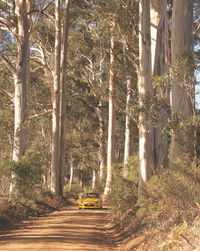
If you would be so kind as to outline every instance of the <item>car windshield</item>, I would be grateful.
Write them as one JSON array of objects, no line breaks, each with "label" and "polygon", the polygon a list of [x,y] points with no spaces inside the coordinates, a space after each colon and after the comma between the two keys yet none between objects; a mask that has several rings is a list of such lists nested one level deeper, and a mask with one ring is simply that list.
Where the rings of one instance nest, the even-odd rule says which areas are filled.
[{"label": "car windshield", "polygon": [[84,193],[82,196],[82,198],[99,198],[100,197],[99,194],[93,193]]}]

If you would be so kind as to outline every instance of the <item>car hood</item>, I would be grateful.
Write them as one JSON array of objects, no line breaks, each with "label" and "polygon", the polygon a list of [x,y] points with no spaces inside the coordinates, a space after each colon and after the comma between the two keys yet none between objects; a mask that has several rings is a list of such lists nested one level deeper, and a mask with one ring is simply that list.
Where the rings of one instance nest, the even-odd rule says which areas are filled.
[{"label": "car hood", "polygon": [[100,198],[81,198],[80,201],[89,202],[101,201],[100,200]]}]

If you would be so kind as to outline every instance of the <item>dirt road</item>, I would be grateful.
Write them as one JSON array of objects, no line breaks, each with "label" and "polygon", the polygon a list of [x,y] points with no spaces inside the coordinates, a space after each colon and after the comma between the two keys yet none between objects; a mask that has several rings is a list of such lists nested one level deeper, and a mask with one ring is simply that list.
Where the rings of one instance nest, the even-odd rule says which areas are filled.
[{"label": "dirt road", "polygon": [[108,251],[115,250],[113,239],[105,231],[105,226],[107,219],[106,217],[110,211],[105,209],[99,210],[79,210],[73,206],[62,210],[62,211],[52,213],[48,216],[25,222],[22,227],[16,230],[1,233],[0,238],[0,250],[5,251],[11,250],[16,251],[30,250],[37,251],[41,250],[44,251],[60,251],[64,250],[73,251]]}]

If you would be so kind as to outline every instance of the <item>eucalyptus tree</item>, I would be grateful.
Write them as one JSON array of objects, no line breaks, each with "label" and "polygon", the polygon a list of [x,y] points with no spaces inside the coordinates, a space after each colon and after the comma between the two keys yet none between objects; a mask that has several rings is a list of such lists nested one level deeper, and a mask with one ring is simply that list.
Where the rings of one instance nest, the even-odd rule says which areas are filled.
[{"label": "eucalyptus tree", "polygon": [[154,161],[154,151],[153,128],[152,123],[149,115],[144,109],[147,103],[148,97],[153,94],[153,90],[151,74],[151,47],[150,24],[150,0],[140,0],[139,3],[139,63],[138,82],[139,98],[139,102],[141,109],[139,116],[139,177],[139,181],[138,190],[141,195],[144,191],[146,182],[150,179],[153,174],[155,166]]},{"label": "eucalyptus tree", "polygon": [[65,17],[62,28],[63,11],[62,1],[58,0],[55,3],[55,45],[54,70],[53,74],[54,78],[53,99],[52,128],[52,152],[51,175],[51,192],[56,196],[60,195],[61,197],[63,194],[64,177],[65,155],[65,126],[66,104],[66,72],[68,47],[69,23],[69,10],[71,1],[66,1],[65,6]]},{"label": "eucalyptus tree", "polygon": [[82,61],[82,69],[80,69],[81,73],[81,77],[82,81],[86,82],[89,90],[88,95],[92,97],[95,101],[95,116],[97,117],[98,125],[98,132],[96,136],[95,135],[96,141],[99,147],[98,155],[99,159],[99,176],[100,182],[105,174],[105,157],[106,153],[105,148],[105,126],[104,126],[106,118],[105,111],[105,104],[107,104],[108,77],[109,73],[107,68],[109,60],[109,57],[107,49],[109,45],[110,33],[110,27],[103,17],[101,11],[102,11],[100,2],[96,2],[88,3],[91,1],[86,1],[88,4],[88,15],[81,17],[81,23],[76,33],[79,34],[81,43],[78,50],[79,60]]},{"label": "eucalyptus tree", "polygon": [[[107,91],[107,79],[108,71],[106,67],[108,61],[108,57],[106,52],[108,35],[104,34],[107,29],[105,25],[99,18],[97,22],[95,14],[95,18],[87,17],[82,17],[85,21],[85,23],[80,34],[83,33],[84,35],[80,37],[80,43],[78,51],[79,57],[80,62],[82,62],[82,67],[81,71],[82,79],[86,82],[89,89],[88,98],[92,96],[95,101],[95,107],[94,105],[95,113],[96,118],[97,116],[98,126],[96,136],[96,142],[99,146],[98,156],[99,162],[98,175],[96,180],[102,181],[103,177],[105,174],[105,116],[105,105],[107,101],[107,95],[105,95]],[[91,9],[91,12],[94,12],[94,9]]]},{"label": "eucalyptus tree", "polygon": [[172,53],[173,79],[172,84],[172,111],[173,117],[177,123],[177,128],[174,129],[171,140],[170,151],[170,161],[173,162],[187,154],[192,160],[195,156],[195,130],[193,125],[193,118],[195,114],[194,93],[194,83],[193,60],[192,56],[193,50],[192,36],[193,26],[193,0],[185,0],[181,1],[173,0],[172,27],[172,43],[171,41]]},{"label": "eucalyptus tree", "polygon": [[[30,12],[33,1],[23,1],[18,0],[14,1],[4,1],[1,6],[1,12],[2,14],[0,18],[1,26],[2,29],[6,29],[10,33],[14,40],[16,44],[17,50],[16,48],[17,54],[13,57],[9,57],[8,54],[2,53],[0,55],[1,59],[3,60],[13,76],[14,86],[14,132],[13,155],[13,160],[19,160],[20,156],[24,155],[26,151],[28,144],[28,133],[27,129],[26,124],[29,114],[29,91],[30,81],[29,58],[29,41],[31,26]],[[14,59],[14,64],[12,60],[12,59]]]},{"label": "eucalyptus tree", "polygon": [[64,178],[65,158],[65,151],[66,131],[65,129],[66,125],[65,119],[66,115],[66,82],[67,78],[66,74],[67,68],[67,64],[68,44],[69,33],[70,23],[70,12],[71,0],[66,0],[66,5],[65,18],[63,22],[63,38],[62,49],[61,54],[62,52],[61,63],[61,78],[60,83],[61,81],[60,90],[60,107],[59,128],[59,142],[60,146],[59,165],[59,170],[60,168],[59,175],[59,195],[63,195]]},{"label": "eucalyptus tree", "polygon": [[51,93],[51,98],[50,107],[37,116],[43,116],[52,113],[52,128],[51,151],[51,166],[50,185],[49,187],[51,191],[55,196],[63,194],[63,170],[65,163],[65,114],[66,104],[65,100],[66,82],[66,71],[68,43],[69,19],[69,8],[71,1],[62,2],[58,1],[54,4],[52,1],[45,3],[39,2],[44,6],[38,18],[37,23],[33,35],[34,41],[33,39],[32,53],[31,57],[40,71],[43,72],[43,76],[40,76],[44,85]]},{"label": "eucalyptus tree", "polygon": [[116,9],[116,33],[118,34],[117,39],[121,46],[121,51],[118,52],[117,59],[119,63],[120,73],[120,86],[124,86],[125,90],[123,95],[126,96],[125,101],[125,107],[120,107],[125,110],[124,147],[124,154],[123,158],[124,166],[124,177],[128,177],[128,161],[129,157],[133,152],[132,150],[135,146],[131,146],[132,138],[137,137],[137,133],[133,129],[131,125],[133,121],[131,115],[131,106],[138,101],[137,92],[137,82],[138,60],[138,21],[138,1],[122,0],[124,1],[116,1],[117,8]]},{"label": "eucalyptus tree", "polygon": [[54,79],[53,96],[52,103],[53,101],[52,124],[52,153],[51,174],[51,192],[56,196],[60,195],[59,194],[59,158],[60,154],[59,133],[59,127],[60,105],[60,83],[61,77],[60,73],[61,63],[61,2],[60,0],[56,0],[55,3],[55,42],[54,63],[54,70],[53,75]]},{"label": "eucalyptus tree", "polygon": [[[107,151],[107,172],[106,183],[104,191],[104,195],[106,196],[110,193],[112,180],[112,173],[114,157],[114,122],[115,124],[114,117],[115,112],[114,103],[114,95],[115,77],[114,64],[115,56],[114,58],[115,43],[115,39],[113,35],[114,34],[111,34],[110,45],[110,64],[109,83],[109,112],[108,131]],[[112,24],[114,25],[114,20]]]},{"label": "eucalyptus tree", "polygon": [[[107,148],[107,167],[106,182],[104,190],[104,194],[105,198],[108,196],[111,190],[112,181],[113,177],[114,155],[115,151],[114,143],[115,133],[115,102],[116,76],[115,61],[116,63],[115,52],[117,39],[115,35],[116,23],[116,15],[115,11],[116,3],[111,1],[106,1],[108,2],[103,1],[103,3],[99,2],[99,6],[97,5],[98,12],[97,12],[105,23],[108,25],[109,29],[109,67],[108,90],[108,125]],[[103,16],[102,11],[105,11]],[[108,9],[110,10],[108,14]]]},{"label": "eucalyptus tree", "polygon": [[[28,133],[27,122],[29,115],[29,96],[30,80],[29,57],[29,41],[31,29],[31,12],[33,1],[26,1],[17,0],[13,1],[2,1],[0,7],[1,15],[0,20],[1,26],[1,30],[5,30],[9,33],[12,38],[13,43],[14,47],[16,44],[16,54],[11,56],[7,53],[8,48],[4,51],[1,52],[0,57],[4,62],[11,73],[13,78],[14,88],[13,103],[14,101],[14,129],[13,148],[13,152],[12,156],[13,160],[18,161],[21,156],[25,154],[28,147],[28,141],[29,137]],[[10,191],[12,191],[15,184],[14,180],[10,187]],[[15,176],[13,173],[13,179]]]},{"label": "eucalyptus tree", "polygon": [[166,167],[167,163],[168,153],[168,138],[166,134],[163,129],[166,124],[167,120],[167,115],[165,107],[167,108],[169,104],[169,88],[167,79],[165,75],[167,70],[166,61],[166,42],[168,39],[166,29],[169,29],[166,25],[167,7],[167,1],[165,0],[157,1],[159,0],[151,0],[151,9],[150,13],[151,27],[151,45],[152,67],[152,77],[160,79],[156,82],[160,82],[159,84],[155,84],[154,91],[155,96],[164,103],[167,105],[162,105],[164,109],[161,108],[157,115],[155,123],[154,134],[154,144],[155,168],[159,168],[162,166]]}]

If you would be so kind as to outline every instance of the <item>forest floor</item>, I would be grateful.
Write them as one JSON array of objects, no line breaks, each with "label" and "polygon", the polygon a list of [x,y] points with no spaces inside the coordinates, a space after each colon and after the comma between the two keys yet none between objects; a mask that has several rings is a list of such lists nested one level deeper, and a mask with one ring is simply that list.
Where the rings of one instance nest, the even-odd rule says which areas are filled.
[{"label": "forest floor", "polygon": [[5,251],[11,250],[16,251],[31,250],[35,251],[39,250],[48,251],[59,251],[66,250],[71,251],[75,250],[88,251],[107,251],[116,250],[114,239],[112,237],[111,232],[106,231],[106,225],[108,221],[109,209],[105,208],[101,210],[78,210],[76,205],[72,205],[64,208],[62,210],[53,212],[46,216],[40,217],[25,221],[15,229],[10,229],[5,226],[0,231],[0,250]]}]

